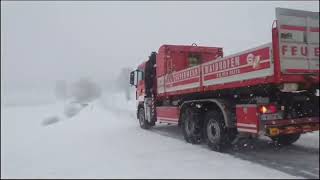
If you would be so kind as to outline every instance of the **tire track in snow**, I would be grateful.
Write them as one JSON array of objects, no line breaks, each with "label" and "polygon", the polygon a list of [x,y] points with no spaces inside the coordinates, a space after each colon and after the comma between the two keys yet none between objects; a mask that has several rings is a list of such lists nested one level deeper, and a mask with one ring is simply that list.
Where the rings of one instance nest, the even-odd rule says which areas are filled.
[{"label": "tire track in snow", "polygon": [[[254,149],[246,149],[235,151],[230,150],[225,153],[232,155],[237,158],[241,159],[262,165],[270,168],[278,170],[291,175],[298,176],[306,178],[319,179],[319,148],[310,147],[306,147],[299,145],[299,140],[297,143],[290,146],[282,147],[279,149],[275,148],[272,144],[269,144],[267,139],[260,139],[253,142]],[[152,132],[159,134],[163,136],[170,137],[179,140],[184,141],[182,133],[179,127],[175,125],[157,125],[151,129],[151,133]],[[203,142],[198,148],[204,148],[209,149]]]}]

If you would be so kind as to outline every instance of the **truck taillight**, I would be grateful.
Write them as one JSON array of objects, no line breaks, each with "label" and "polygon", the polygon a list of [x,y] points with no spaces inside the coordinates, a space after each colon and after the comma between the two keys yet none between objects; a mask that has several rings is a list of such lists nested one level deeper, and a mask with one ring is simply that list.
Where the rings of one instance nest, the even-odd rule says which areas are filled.
[{"label": "truck taillight", "polygon": [[263,105],[259,106],[259,112],[263,114],[276,113],[277,113],[277,107],[275,105],[271,104],[269,105]]}]

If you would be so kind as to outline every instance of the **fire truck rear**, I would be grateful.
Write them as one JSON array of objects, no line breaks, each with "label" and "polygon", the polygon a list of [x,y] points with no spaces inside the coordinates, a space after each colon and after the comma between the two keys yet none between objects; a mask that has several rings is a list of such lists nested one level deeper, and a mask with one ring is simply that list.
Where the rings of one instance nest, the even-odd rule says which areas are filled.
[{"label": "fire truck rear", "polygon": [[301,134],[319,130],[319,12],[313,12],[276,8],[276,19],[273,24],[271,42],[236,54],[224,57],[222,47],[201,47],[194,44],[190,46],[174,45],[162,45],[157,52],[151,53],[148,60],[140,65],[137,69],[130,74],[130,84],[136,85],[137,115],[141,128],[148,129],[154,126],[156,122],[180,125],[186,141],[194,144],[205,141],[212,150],[222,150],[240,137],[257,137],[261,135],[267,136],[277,143],[285,145],[291,144],[298,140]]}]

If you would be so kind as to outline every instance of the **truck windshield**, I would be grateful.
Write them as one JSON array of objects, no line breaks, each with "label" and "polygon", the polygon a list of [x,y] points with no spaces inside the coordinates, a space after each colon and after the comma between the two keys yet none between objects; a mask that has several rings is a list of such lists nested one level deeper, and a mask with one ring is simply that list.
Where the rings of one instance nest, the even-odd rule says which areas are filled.
[{"label": "truck windshield", "polygon": [[140,70],[136,71],[138,72],[138,81],[143,80],[144,80],[144,72]]}]

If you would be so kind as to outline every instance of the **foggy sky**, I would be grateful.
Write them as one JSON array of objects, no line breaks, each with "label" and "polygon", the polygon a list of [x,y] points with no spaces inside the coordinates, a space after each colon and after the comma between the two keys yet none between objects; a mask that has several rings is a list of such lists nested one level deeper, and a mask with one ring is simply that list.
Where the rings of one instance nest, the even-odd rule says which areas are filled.
[{"label": "foggy sky", "polygon": [[74,1],[68,2],[5,2],[1,1],[1,83],[5,90],[10,91],[31,87],[51,86],[58,80],[64,79],[69,80],[74,80],[84,76],[90,77],[102,83],[106,83],[110,79],[115,79],[121,68],[127,66],[134,67],[146,59],[152,51],[157,51],[162,44],[177,44],[190,45],[194,43],[203,46],[214,46],[223,47],[226,55],[257,46],[271,41],[271,29],[272,23],[275,18],[275,8],[279,7],[315,11],[319,11],[319,1],[300,2],[296,1],[288,2],[166,2],[78,2]]}]

